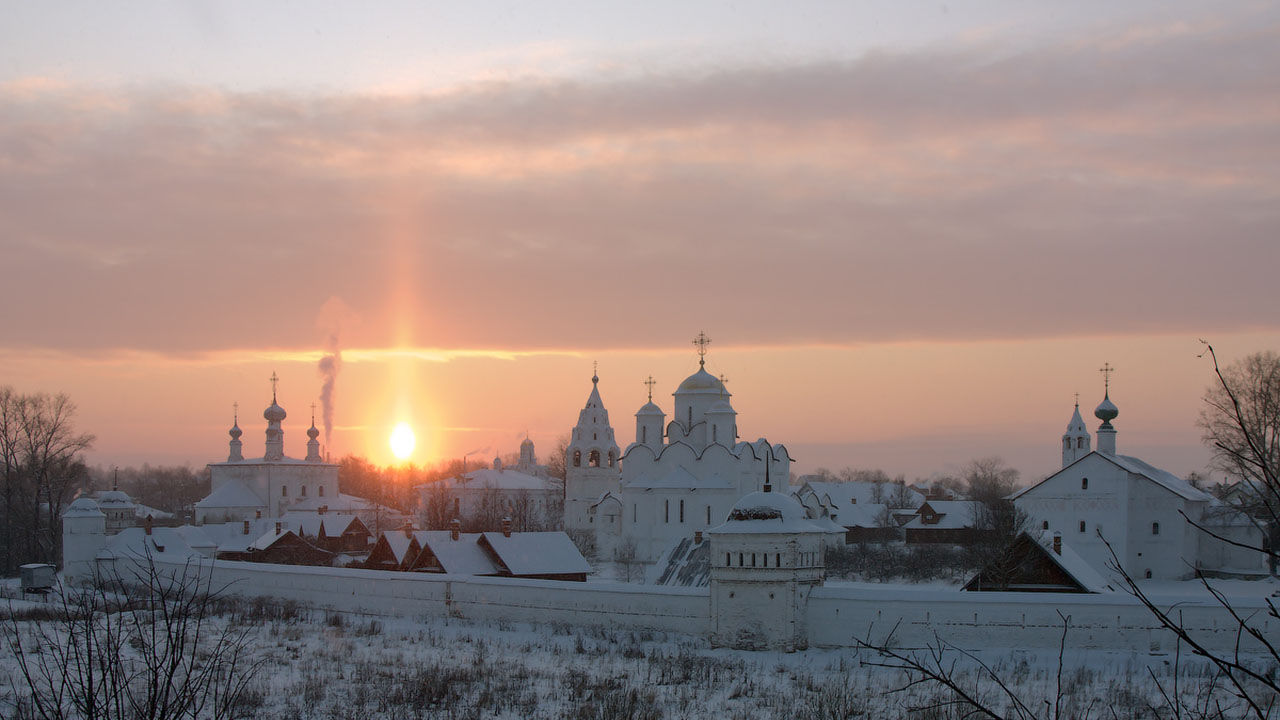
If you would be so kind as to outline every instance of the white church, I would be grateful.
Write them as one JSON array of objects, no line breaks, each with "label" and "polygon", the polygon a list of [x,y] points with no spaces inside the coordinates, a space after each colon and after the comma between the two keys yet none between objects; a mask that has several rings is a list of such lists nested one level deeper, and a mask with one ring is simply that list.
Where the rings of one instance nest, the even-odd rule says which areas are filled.
[{"label": "white church", "polygon": [[245,458],[237,415],[230,430],[229,456],[225,462],[209,463],[211,478],[211,494],[195,504],[196,522],[200,524],[244,521],[263,517],[279,518],[288,510],[314,510],[322,506],[336,511],[347,501],[360,499],[338,495],[338,465],[322,459],[314,415],[307,431],[306,455],[302,460],[285,456],[282,423],[288,414],[276,401],[276,384],[279,379],[272,375],[272,401],[262,415],[267,422],[263,457]]},{"label": "white church", "polygon": [[753,492],[767,491],[787,495],[792,460],[785,446],[761,438],[753,442],[740,442],[736,414],[723,381],[705,370],[705,358],[709,341],[703,333],[693,342],[698,346],[699,368],[676,388],[671,421],[652,398],[652,378],[648,402],[636,412],[636,438],[619,456],[612,428],[598,390],[598,377],[592,376],[593,388],[572,435],[566,457],[566,530],[593,530],[598,551],[605,555],[620,547],[634,547],[637,562],[654,562],[673,543],[723,524],[737,500]]},{"label": "white church", "polygon": [[1104,575],[1119,561],[1119,565],[1132,579],[1186,579],[1200,572],[1234,575],[1256,575],[1265,572],[1261,552],[1235,546],[1213,536],[1257,548],[1262,546],[1262,533],[1247,516],[1230,508],[1175,475],[1136,458],[1117,453],[1117,432],[1112,422],[1120,413],[1109,397],[1109,376],[1104,398],[1093,413],[1102,422],[1097,430],[1097,450],[1091,449],[1091,436],[1080,414],[1078,403],[1062,438],[1062,469],[1039,483],[1012,495],[1015,505],[1030,516],[1033,530],[1053,533]]}]

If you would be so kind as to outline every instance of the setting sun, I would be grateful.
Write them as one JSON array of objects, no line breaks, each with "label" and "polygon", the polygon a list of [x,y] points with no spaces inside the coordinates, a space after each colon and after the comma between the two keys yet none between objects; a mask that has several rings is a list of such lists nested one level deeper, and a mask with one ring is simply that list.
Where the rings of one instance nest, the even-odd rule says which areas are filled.
[{"label": "setting sun", "polygon": [[389,440],[390,447],[395,457],[399,460],[406,460],[412,453],[415,446],[415,436],[413,431],[407,423],[401,422],[396,425],[391,434]]}]

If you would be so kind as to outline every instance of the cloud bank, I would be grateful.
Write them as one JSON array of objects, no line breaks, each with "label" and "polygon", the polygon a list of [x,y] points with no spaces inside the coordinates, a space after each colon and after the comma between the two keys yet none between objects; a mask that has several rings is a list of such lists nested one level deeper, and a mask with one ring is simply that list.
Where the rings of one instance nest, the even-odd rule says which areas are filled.
[{"label": "cloud bank", "polygon": [[636,347],[638,337],[665,345],[703,328],[728,342],[765,344],[1041,337],[1115,333],[1202,332],[1277,327],[1275,270],[1280,258],[1280,22],[1250,16],[1209,23],[1138,27],[1021,50],[994,39],[912,53],[875,53],[852,61],[720,68],[593,82],[540,77],[460,86],[446,93],[360,95],[243,94],[193,87],[86,88],[33,79],[0,86],[0,244],[7,269],[0,305],[6,347],[204,351],[232,347],[315,348],[314,307],[337,295],[363,317],[342,345],[368,348],[410,342],[433,347],[589,348]]}]

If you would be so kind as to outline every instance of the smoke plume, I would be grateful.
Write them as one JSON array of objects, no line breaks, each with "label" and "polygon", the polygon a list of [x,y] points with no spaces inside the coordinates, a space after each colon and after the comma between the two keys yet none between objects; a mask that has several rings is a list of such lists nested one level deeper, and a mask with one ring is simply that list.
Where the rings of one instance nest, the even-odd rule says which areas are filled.
[{"label": "smoke plume", "polygon": [[322,305],[317,320],[317,325],[327,333],[326,353],[319,361],[317,370],[322,380],[320,395],[326,449],[330,447],[335,413],[335,399],[336,381],[342,366],[341,343],[343,329],[354,323],[357,316],[338,296],[332,296]]}]

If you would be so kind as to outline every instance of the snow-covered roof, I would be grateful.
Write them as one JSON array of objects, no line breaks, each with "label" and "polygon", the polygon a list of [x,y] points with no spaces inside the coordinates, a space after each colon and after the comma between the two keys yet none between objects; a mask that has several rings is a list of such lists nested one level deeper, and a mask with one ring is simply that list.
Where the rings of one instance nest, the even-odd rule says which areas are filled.
[{"label": "snow-covered roof", "polygon": [[887,512],[887,505],[883,504],[858,504],[830,510],[830,515],[835,523],[846,528],[876,528],[881,526],[881,520]]},{"label": "snow-covered roof", "polygon": [[418,534],[425,550],[429,549],[446,573],[468,575],[494,575],[499,573],[500,569],[494,562],[484,548],[479,545],[480,533],[459,533],[459,540],[453,540],[450,531],[423,531]]},{"label": "snow-covered roof", "polygon": [[286,527],[305,537],[318,537],[322,528],[327,538],[339,537],[354,523],[358,521],[354,515],[322,515],[312,512],[299,512],[292,508],[280,518]]},{"label": "snow-covered roof", "polygon": [[680,489],[687,488],[710,489],[731,489],[736,486],[731,480],[716,473],[701,477],[696,476],[682,466],[677,466],[661,476],[656,477],[642,477],[632,480],[628,483],[629,487],[645,489],[673,488]]},{"label": "snow-covered roof", "polygon": [[1222,528],[1229,527],[1245,527],[1258,525],[1257,523],[1245,513],[1215,499],[1205,511],[1200,521],[1203,525]]},{"label": "snow-covered roof", "polygon": [[139,519],[144,519],[149,516],[156,520],[167,520],[173,518],[175,514],[145,505],[139,504],[135,504],[135,516]]},{"label": "snow-covered roof", "polygon": [[527,474],[517,470],[485,468],[464,473],[462,480],[456,477],[445,480],[453,488],[471,489],[490,488],[511,491],[523,490],[534,491],[544,491],[548,490],[546,478]]},{"label": "snow-covered roof", "polygon": [[237,479],[229,479],[203,499],[195,503],[196,508],[240,508],[263,507],[267,504],[254,492]]},{"label": "snow-covered roof", "polygon": [[68,518],[105,517],[94,500],[87,497],[79,497],[67,507],[62,516],[64,519]]},{"label": "snow-covered roof", "polygon": [[273,528],[259,537],[249,544],[248,549],[253,550],[265,550],[286,537],[292,535],[297,536],[292,530],[282,528],[278,534]]},{"label": "snow-covered roof", "polygon": [[[1093,451],[1075,462],[1083,462],[1087,459],[1095,457],[1101,458],[1128,472],[1145,478],[1188,500],[1208,502],[1214,499],[1210,495],[1193,487],[1184,480],[1169,472],[1155,467],[1135,457]],[[1056,477],[1057,472],[1040,482],[1011,494],[1008,499],[1016,499]]]},{"label": "snow-covered roof", "polygon": [[244,533],[244,522],[232,522],[209,524],[201,526],[205,534],[215,542],[219,551],[228,552],[246,552],[252,542],[274,528],[274,520],[262,518],[249,521],[249,533]]},{"label": "snow-covered roof", "polygon": [[[957,529],[973,527],[979,503],[975,501],[947,501],[937,500],[925,502],[917,511],[917,515],[902,527],[909,529]],[[926,507],[932,509],[938,516],[937,522],[927,524],[923,520],[923,512]]]},{"label": "snow-covered roof", "polygon": [[186,537],[175,528],[157,527],[149,534],[142,528],[128,528],[108,538],[106,543],[97,556],[104,559],[121,558],[139,560],[149,556],[183,560],[203,558],[201,554],[187,543]]},{"label": "snow-covered roof", "polygon": [[407,554],[413,543],[414,537],[401,530],[386,531],[381,535],[380,540],[385,542],[391,551],[394,558],[397,563],[401,563],[405,562]]},{"label": "snow-covered roof", "polygon": [[193,549],[210,548],[215,548],[217,544],[215,540],[207,533],[203,527],[198,527],[190,525],[183,525],[172,529],[177,533],[183,537],[187,545]]},{"label": "snow-covered roof", "polygon": [[104,508],[113,506],[128,507],[132,507],[134,504],[131,498],[124,492],[117,490],[108,490],[100,494],[98,498],[98,504],[100,508]]},{"label": "snow-covered roof", "polygon": [[1027,534],[1041,546],[1052,561],[1074,578],[1089,592],[1097,593],[1112,592],[1114,589],[1095,568],[1076,553],[1065,542],[1061,544],[1061,553],[1054,552],[1052,548],[1052,532],[1042,531],[1038,535]]},{"label": "snow-covered roof", "polygon": [[743,496],[733,507],[726,522],[708,531],[715,534],[730,533],[821,533],[827,530],[808,519],[805,507],[785,493],[756,491]]},{"label": "snow-covered roof", "polygon": [[[289,504],[288,512],[316,512],[321,507],[327,507],[327,513],[343,513],[350,514],[379,508],[377,503],[360,497],[346,494],[340,493],[333,497],[310,496]],[[392,508],[383,508],[389,510]]]},{"label": "snow-covered roof", "polygon": [[591,573],[591,567],[565,532],[529,532],[513,533],[509,538],[500,532],[484,532],[482,536],[483,541],[490,547],[504,566],[514,575],[582,574]]}]

